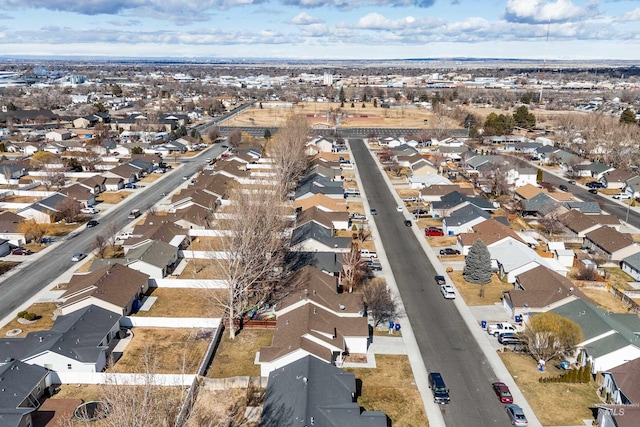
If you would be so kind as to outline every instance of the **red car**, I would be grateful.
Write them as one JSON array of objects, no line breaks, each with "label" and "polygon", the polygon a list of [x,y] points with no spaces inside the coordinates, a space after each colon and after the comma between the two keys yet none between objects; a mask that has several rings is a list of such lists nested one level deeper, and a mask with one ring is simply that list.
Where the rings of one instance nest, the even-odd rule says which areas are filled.
[{"label": "red car", "polygon": [[425,236],[444,236],[444,233],[442,229],[437,227],[428,227],[426,228],[425,229]]},{"label": "red car", "polygon": [[508,404],[513,403],[513,397],[508,387],[504,383],[500,382],[496,382],[492,384],[492,386],[494,391],[500,400],[501,403]]},{"label": "red car", "polygon": [[11,252],[12,255],[31,255],[33,252],[31,250],[19,247],[14,249]]}]

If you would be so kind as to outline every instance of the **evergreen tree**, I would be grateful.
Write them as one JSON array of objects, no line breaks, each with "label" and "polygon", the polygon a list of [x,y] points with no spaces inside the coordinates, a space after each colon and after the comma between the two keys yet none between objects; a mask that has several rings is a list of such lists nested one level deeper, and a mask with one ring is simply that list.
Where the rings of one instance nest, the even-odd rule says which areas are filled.
[{"label": "evergreen tree", "polygon": [[266,141],[269,141],[272,136],[271,131],[270,132],[269,128],[265,128],[264,134],[263,136]]},{"label": "evergreen tree", "polygon": [[527,107],[523,105],[519,107],[513,115],[513,120],[516,126],[527,129],[532,129],[536,123],[536,119],[534,115],[530,113]]},{"label": "evergreen tree", "polygon": [[633,110],[629,108],[626,108],[622,113],[620,117],[619,122],[625,124],[637,124],[636,117],[636,116]]},{"label": "evergreen tree", "polygon": [[477,240],[471,247],[465,261],[465,265],[463,271],[463,277],[467,282],[477,284],[488,284],[491,280],[491,261],[489,251],[485,243],[481,240]]}]

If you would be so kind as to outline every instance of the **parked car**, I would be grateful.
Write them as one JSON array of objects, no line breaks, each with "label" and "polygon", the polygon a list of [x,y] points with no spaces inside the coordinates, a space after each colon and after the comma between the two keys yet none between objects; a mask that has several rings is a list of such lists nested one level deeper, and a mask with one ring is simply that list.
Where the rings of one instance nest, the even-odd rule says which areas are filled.
[{"label": "parked car", "polygon": [[515,333],[511,332],[506,332],[499,334],[498,341],[500,344],[507,345],[513,345],[522,344],[523,342],[519,336]]},{"label": "parked car", "polygon": [[434,398],[434,402],[440,404],[448,404],[450,401],[449,389],[446,386],[441,374],[436,372],[431,372],[428,379],[429,387],[432,391]]},{"label": "parked car", "polygon": [[86,225],[87,228],[91,228],[97,226],[99,224],[98,221],[94,220],[91,220],[87,222]]},{"label": "parked car", "polygon": [[53,242],[54,241],[52,237],[44,237],[41,239],[41,243],[45,244],[49,244]]},{"label": "parked car", "polygon": [[435,278],[436,283],[439,285],[444,285],[446,284],[446,280],[444,276],[438,275],[436,275]]},{"label": "parked car", "polygon": [[558,186],[560,187],[558,188],[562,191],[568,192],[566,191],[568,191],[568,187],[566,185],[562,184]]},{"label": "parked car", "polygon": [[371,215],[377,215],[377,209],[375,208],[371,208],[370,211]]},{"label": "parked car", "polygon": [[402,199],[404,203],[405,202],[416,202],[417,200],[417,198],[412,196],[408,196],[410,197],[406,197]]},{"label": "parked car", "polygon": [[598,181],[592,181],[587,183],[586,182],[586,186],[590,188],[606,188],[604,184]]},{"label": "parked car", "polygon": [[133,236],[133,233],[130,231],[125,231],[116,236],[116,240],[124,240],[128,239]]},{"label": "parked car", "polygon": [[487,325],[487,334],[497,337],[502,333],[506,332],[510,332],[514,333],[518,331],[515,326],[508,322],[499,322],[499,323]]},{"label": "parked car", "polygon": [[614,195],[613,196],[614,199],[623,200],[631,199],[631,195],[627,193],[622,193]]},{"label": "parked car", "polygon": [[366,219],[366,216],[364,214],[357,212],[353,213],[351,216],[352,221],[353,220],[362,220]]},{"label": "parked car", "polygon": [[440,255],[459,255],[460,253],[460,251],[456,249],[450,248],[444,248],[439,251],[440,253]]},{"label": "parked car", "polygon": [[594,194],[598,194],[598,193],[597,189],[593,188],[591,188],[587,191],[590,193]]},{"label": "parked car", "polygon": [[72,256],[71,261],[76,262],[77,262],[85,258],[86,256],[86,254],[80,253],[76,253]]},{"label": "parked car", "polygon": [[371,251],[367,249],[361,249],[360,254],[361,258],[368,259],[377,258],[377,254],[375,251]]},{"label": "parked car", "polygon": [[411,213],[416,216],[427,215],[428,215],[428,211],[426,209],[418,208],[413,210],[412,209]]},{"label": "parked car", "polygon": [[447,299],[455,299],[455,292],[453,286],[452,286],[448,284],[445,284],[440,286],[441,292],[444,298]]},{"label": "parked car", "polygon": [[494,382],[492,385],[494,391],[500,400],[501,403],[508,404],[513,403],[513,397],[508,387],[504,383],[500,382]]},{"label": "parked car", "polygon": [[516,404],[506,404],[505,407],[506,412],[512,425],[516,427],[524,427],[528,426],[528,421],[525,416],[521,408]]},{"label": "parked car", "polygon": [[137,188],[136,184],[130,183],[126,183],[128,184],[125,184],[124,188],[129,189],[135,189]]},{"label": "parked car", "polygon": [[407,227],[411,227],[412,225],[412,224],[411,220],[404,220],[404,225]]},{"label": "parked car", "polygon": [[428,227],[426,228],[425,229],[425,236],[444,236],[444,233],[442,229],[437,227]]},{"label": "parked car", "polygon": [[376,271],[380,271],[382,270],[382,266],[380,262],[373,260],[368,260],[366,263],[369,269]]},{"label": "parked car", "polygon": [[12,255],[23,255],[21,256],[31,255],[33,252],[30,250],[25,248],[19,247],[14,249],[11,252]]},{"label": "parked car", "polygon": [[84,214],[97,214],[98,212],[98,210],[92,207],[81,208],[80,212]]},{"label": "parked car", "polygon": [[576,181],[572,179],[570,180],[568,180],[568,184],[575,185],[576,183]]},{"label": "parked car", "polygon": [[128,215],[128,219],[134,219],[138,218],[141,214],[140,210],[138,209],[132,209]]},{"label": "parked car", "polygon": [[398,205],[396,208],[396,211],[400,213],[404,212],[403,211],[403,206]]}]

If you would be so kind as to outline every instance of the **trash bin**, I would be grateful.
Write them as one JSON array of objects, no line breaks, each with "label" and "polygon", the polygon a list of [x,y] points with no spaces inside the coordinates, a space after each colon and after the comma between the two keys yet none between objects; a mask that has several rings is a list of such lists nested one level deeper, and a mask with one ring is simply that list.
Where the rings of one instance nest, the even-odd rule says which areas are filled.
[{"label": "trash bin", "polygon": [[487,323],[485,320],[482,320],[481,323],[481,327],[482,329],[486,329]]},{"label": "trash bin", "polygon": [[522,321],[522,316],[520,315],[516,315],[515,318],[515,322],[517,323],[521,323]]},{"label": "trash bin", "polygon": [[561,362],[561,368],[564,370],[568,370],[570,366],[570,362],[566,361],[562,361],[564,362]]}]

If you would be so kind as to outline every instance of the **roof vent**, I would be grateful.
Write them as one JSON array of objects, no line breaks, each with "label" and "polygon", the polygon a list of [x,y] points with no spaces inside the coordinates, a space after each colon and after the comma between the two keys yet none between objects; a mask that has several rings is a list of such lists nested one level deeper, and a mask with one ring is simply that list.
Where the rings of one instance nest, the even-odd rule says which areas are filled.
[{"label": "roof vent", "polygon": [[346,309],[345,305],[341,304],[339,306],[340,310],[344,310]]}]

